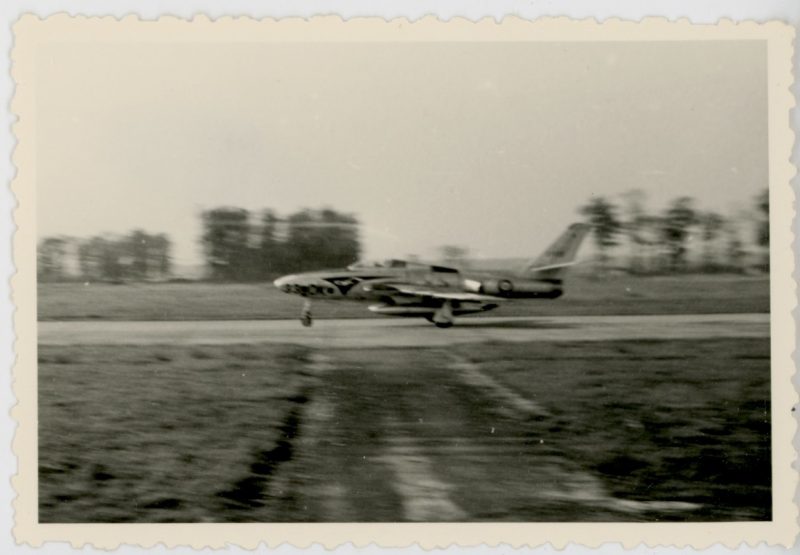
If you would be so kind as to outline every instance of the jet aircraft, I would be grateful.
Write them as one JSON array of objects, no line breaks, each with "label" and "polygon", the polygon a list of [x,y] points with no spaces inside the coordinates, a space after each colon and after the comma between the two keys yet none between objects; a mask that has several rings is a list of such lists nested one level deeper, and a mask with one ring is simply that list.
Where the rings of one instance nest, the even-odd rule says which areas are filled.
[{"label": "jet aircraft", "polygon": [[393,259],[378,263],[357,262],[344,269],[317,271],[284,276],[274,281],[274,285],[283,292],[298,295],[305,299],[301,313],[301,323],[305,326],[312,326],[311,299],[328,300],[351,300],[371,303],[368,310],[382,315],[424,318],[441,328],[452,327],[456,316],[489,311],[512,299],[529,298],[555,299],[563,294],[563,275],[574,262],[577,252],[589,229],[587,224],[576,223],[569,226],[566,231],[539,256],[517,272],[505,274],[482,272],[464,272],[452,267]]}]

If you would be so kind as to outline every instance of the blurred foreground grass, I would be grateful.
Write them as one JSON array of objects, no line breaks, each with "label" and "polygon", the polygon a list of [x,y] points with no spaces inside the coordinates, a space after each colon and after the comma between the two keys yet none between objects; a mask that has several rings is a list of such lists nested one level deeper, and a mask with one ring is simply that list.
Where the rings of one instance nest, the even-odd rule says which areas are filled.
[{"label": "blurred foreground grass", "polygon": [[244,462],[281,439],[290,407],[302,401],[307,377],[302,370],[306,352],[296,347],[238,345],[221,347],[120,347],[102,346],[40,347],[39,361],[39,434],[40,520],[45,521],[212,521],[230,507],[232,480]]},{"label": "blurred foreground grass", "polygon": [[[98,319],[105,320],[205,320],[298,318],[302,302],[299,297],[285,294],[275,289],[271,283],[257,284],[223,284],[201,283],[133,284],[75,283],[63,284],[41,283],[38,289],[38,316],[40,320]],[[654,277],[620,275],[601,279],[592,279],[580,276],[568,276],[563,297],[555,300],[517,300],[505,304],[489,314],[500,316],[638,314],[764,313],[769,311],[769,279],[762,276],[755,277],[720,275],[689,275]],[[314,315],[318,318],[353,318],[376,317],[366,309],[365,303],[330,301],[314,303]]]},{"label": "blurred foreground grass", "polygon": [[[72,347],[41,346],[39,356],[39,476],[41,522],[131,522],[301,520],[311,513],[334,519],[342,514],[304,511],[319,502],[334,475],[346,472],[363,453],[379,451],[392,434],[384,422],[405,422],[429,430],[443,447],[454,441],[479,447],[489,426],[519,427],[518,435],[540,438],[564,460],[600,478],[619,499],[683,501],[702,507],[683,518],[702,520],[761,520],[770,518],[770,376],[769,339],[637,341],[463,345],[447,349],[326,350],[330,368],[321,374],[313,371],[314,350],[276,345]],[[546,409],[548,417],[527,422],[483,420],[494,401],[464,384],[449,366],[453,356],[469,359],[494,380]],[[487,476],[488,469],[503,473],[524,491],[542,486],[525,481],[538,461],[524,456],[500,459],[489,449],[471,458],[443,451],[434,455],[433,467],[449,475]],[[373,520],[401,520],[391,477],[371,482],[369,496],[377,505],[363,508]],[[490,502],[511,520],[545,520],[554,518],[543,505],[506,505],[514,492],[494,491]],[[477,483],[453,481],[454,498],[476,496]],[[577,521],[591,518],[590,509],[576,502],[572,514]],[[365,488],[362,471],[354,469],[353,488]],[[312,422],[323,413],[329,416],[321,429]],[[365,460],[365,469],[384,467]],[[431,407],[431,399],[438,399],[441,407]]]},{"label": "blurred foreground grass", "polygon": [[537,346],[521,344],[495,344],[465,353],[489,375],[549,409],[548,441],[554,442],[573,460],[579,461],[605,480],[613,494],[634,500],[673,499],[704,505],[702,518],[769,519],[771,513],[770,348],[768,339],[708,339],[683,341],[620,341],[596,343],[553,343]]}]

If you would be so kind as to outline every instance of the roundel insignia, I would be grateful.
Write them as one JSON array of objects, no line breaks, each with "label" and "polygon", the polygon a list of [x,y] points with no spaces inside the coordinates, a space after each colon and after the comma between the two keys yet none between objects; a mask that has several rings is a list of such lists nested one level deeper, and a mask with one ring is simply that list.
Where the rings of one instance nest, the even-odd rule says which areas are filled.
[{"label": "roundel insignia", "polygon": [[513,285],[511,281],[507,280],[503,279],[505,280],[500,280],[498,283],[498,289],[502,292],[506,292],[504,293],[511,292],[513,289]]}]

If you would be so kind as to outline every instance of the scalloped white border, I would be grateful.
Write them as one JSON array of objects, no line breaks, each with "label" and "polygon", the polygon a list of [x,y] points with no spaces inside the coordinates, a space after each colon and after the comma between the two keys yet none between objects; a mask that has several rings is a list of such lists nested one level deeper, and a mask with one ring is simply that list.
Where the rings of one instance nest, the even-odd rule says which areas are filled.
[{"label": "scalloped white border", "polygon": [[[796,427],[790,411],[798,397],[789,381],[793,373],[795,287],[792,225],[794,214],[794,197],[789,183],[795,172],[790,160],[794,136],[789,125],[789,109],[795,104],[791,93],[793,28],[775,21],[762,24],[724,20],[715,25],[692,25],[686,18],[673,23],[661,18],[647,18],[638,23],[611,19],[599,24],[594,20],[573,21],[565,17],[528,21],[509,16],[498,23],[489,17],[473,22],[457,17],[445,23],[431,16],[412,22],[405,19],[357,18],[345,22],[337,16],[256,20],[245,17],[223,17],[214,21],[202,15],[189,20],[165,16],[156,21],[140,21],[137,16],[89,18],[60,14],[44,19],[25,15],[14,27],[16,42],[12,55],[12,74],[17,86],[11,110],[20,117],[13,130],[19,142],[12,159],[19,171],[11,187],[19,203],[16,213],[15,260],[18,272],[12,281],[16,308],[15,327],[18,336],[14,391],[19,401],[11,413],[19,424],[13,447],[20,463],[13,484],[19,495],[16,501],[16,539],[36,546],[51,540],[68,541],[71,545],[113,548],[119,545],[217,547],[233,544],[253,549],[263,542],[272,547],[285,543],[298,547],[321,544],[329,548],[341,545],[397,547],[418,544],[425,548],[480,545],[537,546],[548,542],[558,549],[576,543],[594,548],[608,542],[620,542],[628,548],[638,545],[704,548],[719,543],[731,548],[743,543],[792,546],[798,534],[797,511],[793,499],[798,477],[790,467],[796,456],[792,443]],[[37,523],[36,418],[35,157],[33,142],[36,115],[33,100],[33,61],[37,45],[62,40],[118,42],[164,40],[176,42],[275,41],[549,41],[764,40],[768,41],[771,231],[773,469],[773,523],[744,523],[486,524],[300,524],[58,525]]]}]

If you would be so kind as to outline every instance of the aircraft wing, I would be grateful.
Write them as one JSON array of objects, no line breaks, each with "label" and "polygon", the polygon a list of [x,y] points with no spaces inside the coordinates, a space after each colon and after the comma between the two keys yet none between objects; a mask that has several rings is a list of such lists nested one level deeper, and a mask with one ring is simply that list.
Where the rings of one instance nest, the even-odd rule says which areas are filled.
[{"label": "aircraft wing", "polygon": [[500,297],[479,294],[467,292],[454,292],[440,291],[421,289],[405,286],[394,286],[395,294],[408,295],[408,296],[423,297],[445,300],[455,300],[469,302],[494,302],[507,300]]}]

